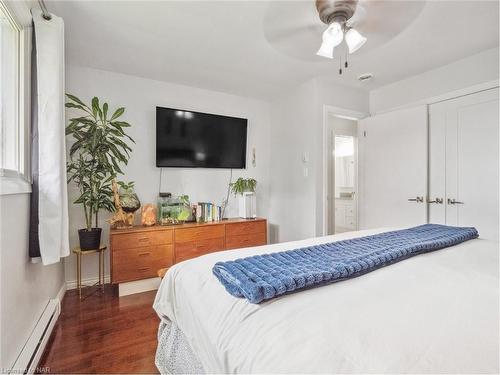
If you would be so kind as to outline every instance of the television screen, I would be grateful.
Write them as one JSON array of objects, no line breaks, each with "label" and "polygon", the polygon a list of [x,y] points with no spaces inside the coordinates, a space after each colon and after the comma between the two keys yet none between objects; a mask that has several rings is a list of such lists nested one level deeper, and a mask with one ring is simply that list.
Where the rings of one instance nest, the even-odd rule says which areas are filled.
[{"label": "television screen", "polygon": [[194,167],[205,168],[224,168],[245,169],[246,163],[247,119],[216,115],[169,108],[156,107],[156,167],[181,167],[190,168]]}]

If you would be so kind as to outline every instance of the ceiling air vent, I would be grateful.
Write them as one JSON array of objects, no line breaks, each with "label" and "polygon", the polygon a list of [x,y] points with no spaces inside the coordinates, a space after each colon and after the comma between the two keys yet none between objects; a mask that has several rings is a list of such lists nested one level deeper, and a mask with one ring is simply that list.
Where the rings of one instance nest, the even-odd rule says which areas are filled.
[{"label": "ceiling air vent", "polygon": [[374,76],[370,73],[367,73],[360,75],[358,78],[359,81],[364,82],[371,80],[373,77]]}]

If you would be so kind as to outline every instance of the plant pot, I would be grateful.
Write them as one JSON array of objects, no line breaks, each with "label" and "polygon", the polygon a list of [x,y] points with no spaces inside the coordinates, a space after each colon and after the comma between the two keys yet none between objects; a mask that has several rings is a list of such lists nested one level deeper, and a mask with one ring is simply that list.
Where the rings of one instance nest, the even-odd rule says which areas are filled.
[{"label": "plant pot", "polygon": [[101,235],[102,228],[92,228],[90,231],[86,229],[80,229],[78,230],[80,246],[80,250],[89,250],[98,249],[100,245]]},{"label": "plant pot", "polygon": [[244,192],[239,195],[238,203],[239,213],[239,218],[250,219],[256,218],[256,196],[254,192]]}]

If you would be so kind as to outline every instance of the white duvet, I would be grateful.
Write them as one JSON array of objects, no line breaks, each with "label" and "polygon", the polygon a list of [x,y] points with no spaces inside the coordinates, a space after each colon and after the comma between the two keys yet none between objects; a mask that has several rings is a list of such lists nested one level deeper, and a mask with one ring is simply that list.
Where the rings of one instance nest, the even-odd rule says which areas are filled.
[{"label": "white duvet", "polygon": [[499,263],[497,243],[480,239],[472,240],[456,246],[411,258],[353,279],[284,296],[256,305],[229,295],[212,273],[212,267],[216,262],[382,232],[388,229],[354,232],[300,241],[214,253],[177,264],[169,270],[160,287],[154,305],[159,317],[171,319],[181,329],[207,372],[228,373],[499,373]]}]

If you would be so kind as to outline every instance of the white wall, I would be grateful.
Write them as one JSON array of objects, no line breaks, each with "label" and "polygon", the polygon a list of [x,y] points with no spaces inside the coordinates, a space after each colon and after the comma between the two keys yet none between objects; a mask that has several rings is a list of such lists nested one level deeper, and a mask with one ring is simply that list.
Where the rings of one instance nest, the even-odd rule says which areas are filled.
[{"label": "white wall", "polygon": [[[273,241],[287,241],[312,237],[323,233],[323,106],[327,105],[349,110],[368,113],[368,92],[338,85],[331,86],[318,79],[312,79],[272,102],[271,109],[272,114],[271,137],[271,203],[270,210],[271,236]],[[308,162],[302,161],[305,152]],[[303,170],[307,168],[307,177]]]},{"label": "white wall", "polygon": [[11,367],[17,357],[49,300],[56,297],[64,283],[63,262],[44,267],[41,263],[35,264],[30,263],[28,254],[30,199],[30,194],[0,195],[0,234],[1,305],[0,303],[1,331],[0,369],[5,369]]},{"label": "white wall", "polygon": [[[248,118],[248,137],[247,170],[233,170],[233,179],[242,176],[250,176],[257,179],[258,215],[267,217],[269,202],[269,165],[270,131],[269,104],[262,101],[207,90],[104,71],[68,65],[66,73],[67,92],[75,94],[88,103],[93,95],[108,102],[112,108],[120,106],[127,107],[123,119],[131,123],[130,134],[136,141],[129,164],[124,169],[124,181],[135,181],[135,189],[142,203],[155,203],[158,197],[160,169],[155,166],[155,106],[162,106]],[[162,190],[178,194],[188,194],[193,202],[202,201],[211,201],[219,203],[225,198],[230,174],[228,169],[191,169],[163,168]],[[73,247],[78,243],[77,229],[85,227],[81,207],[71,203],[75,198],[75,189],[72,185],[70,189],[70,242]],[[83,265],[83,278],[97,278],[97,257],[86,256]],[[66,280],[72,284],[76,278],[74,256],[66,259]],[[109,214],[103,213],[100,224],[103,228],[103,242],[108,243],[109,225],[103,221]],[[231,195],[227,213],[229,217],[237,215],[237,201]],[[251,165],[251,151],[254,146],[256,150],[256,168]],[[106,273],[109,274],[109,261],[107,256]]]},{"label": "white wall", "polygon": [[[269,218],[271,242],[279,242],[300,239],[310,237],[315,231],[315,175],[317,167],[315,161],[316,128],[320,117],[316,107],[317,95],[316,85],[314,81],[308,81],[272,103],[271,115],[272,123],[270,136],[272,140],[271,155],[271,202]],[[309,160],[307,163],[302,160],[304,153]],[[304,175],[304,169],[307,169],[307,176]]]},{"label": "white wall", "polygon": [[454,91],[459,90],[484,83],[494,81],[499,79],[499,48],[493,48],[435,69],[426,72],[376,89],[370,92],[370,113],[374,114],[378,112],[384,111],[409,104],[416,103]]}]

